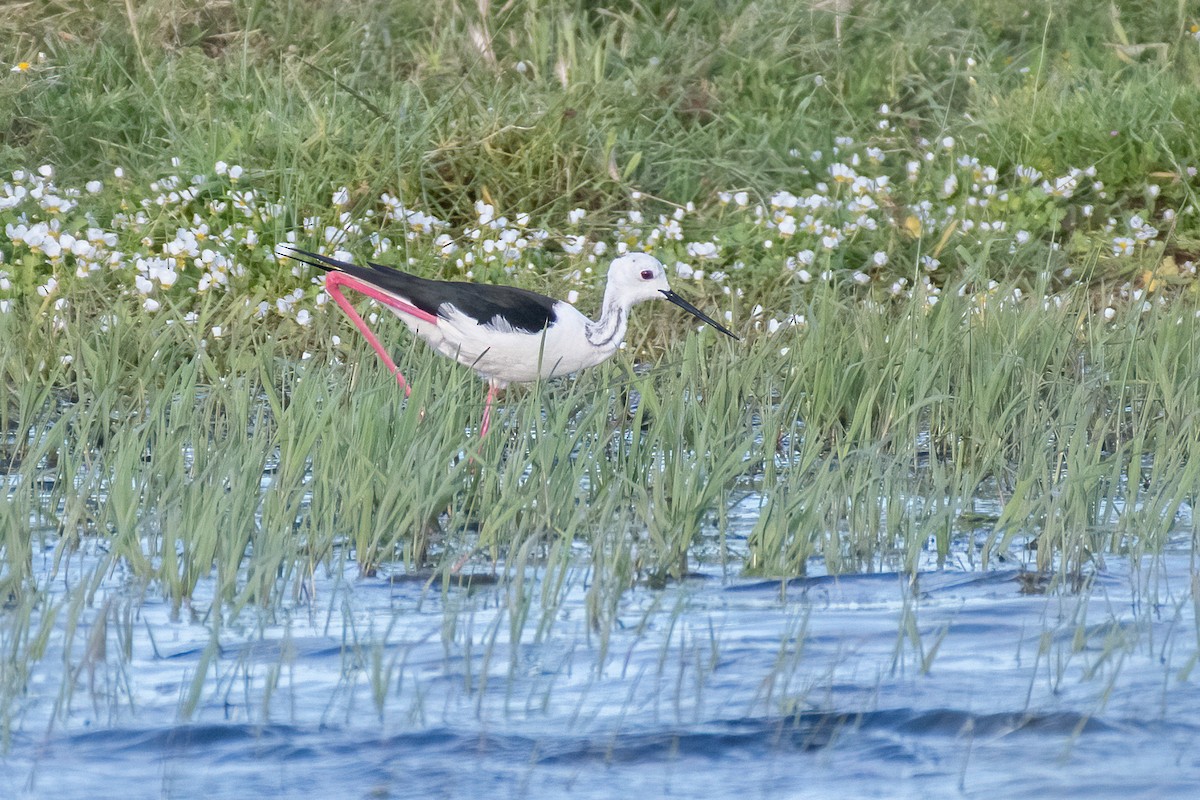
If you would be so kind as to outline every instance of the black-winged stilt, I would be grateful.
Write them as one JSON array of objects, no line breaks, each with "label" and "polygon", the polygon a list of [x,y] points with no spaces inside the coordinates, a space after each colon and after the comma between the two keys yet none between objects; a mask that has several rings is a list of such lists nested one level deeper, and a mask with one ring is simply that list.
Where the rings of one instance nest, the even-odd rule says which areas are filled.
[{"label": "black-winged stilt", "polygon": [[620,256],[611,263],[600,318],[593,322],[568,303],[516,287],[430,280],[377,264],[355,265],[288,245],[292,250],[279,253],[327,271],[325,289],[349,317],[397,379],[407,395],[411,391],[399,369],[369,327],[341,292],[343,285],[377,300],[398,316],[415,333],[438,352],[472,368],[489,383],[479,437],[488,432],[492,404],[498,391],[509,384],[559,376],[601,363],[615,353],[624,338],[631,306],[652,299],[667,299],[728,336],[739,337],[670,290],[662,263],[644,252]]}]

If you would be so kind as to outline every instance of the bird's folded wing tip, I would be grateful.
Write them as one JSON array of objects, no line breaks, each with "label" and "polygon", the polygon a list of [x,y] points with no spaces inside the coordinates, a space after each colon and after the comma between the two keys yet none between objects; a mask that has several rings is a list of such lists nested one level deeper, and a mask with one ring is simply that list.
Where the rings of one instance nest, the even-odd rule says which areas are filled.
[{"label": "bird's folded wing tip", "polygon": [[291,243],[281,242],[275,245],[274,252],[277,258],[295,260],[326,271],[342,269],[345,263],[324,255],[302,249]]}]

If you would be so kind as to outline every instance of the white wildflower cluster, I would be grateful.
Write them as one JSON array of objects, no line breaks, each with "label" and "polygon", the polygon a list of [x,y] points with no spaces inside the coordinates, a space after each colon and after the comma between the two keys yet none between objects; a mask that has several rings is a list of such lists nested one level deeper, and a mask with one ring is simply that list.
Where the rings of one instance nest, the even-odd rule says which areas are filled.
[{"label": "white wildflower cluster", "polygon": [[[1134,214],[1127,220],[1124,232],[1114,236],[1111,242],[1111,252],[1114,257],[1125,257],[1134,255],[1140,246],[1155,246],[1162,243],[1157,239],[1160,230],[1148,223],[1141,215]],[[1111,233],[1116,229],[1115,220],[1110,220],[1105,229]]]},{"label": "white wildflower cluster", "polygon": [[[1020,164],[1006,171],[964,152],[961,143],[949,136],[933,141],[919,140],[917,157],[903,161],[900,188],[892,181],[886,150],[875,146],[859,146],[847,137],[839,137],[830,151],[812,150],[798,186],[776,192],[757,204],[747,191],[718,192],[717,199],[725,222],[746,219],[760,231],[758,260],[774,260],[799,283],[836,279],[867,287],[878,283],[893,296],[919,296],[930,304],[937,303],[943,281],[938,272],[944,252],[955,255],[959,246],[978,252],[990,242],[1002,245],[1014,256],[1027,248],[1042,248],[1029,256],[1043,260],[1062,251],[1060,220],[1069,213],[1077,221],[1092,219],[1097,204],[1108,200],[1108,191],[1095,166],[1071,167],[1062,174],[1046,176],[1036,167]],[[1122,229],[1114,219],[1104,231],[1110,234],[1111,256],[1122,257],[1162,245],[1161,230],[1176,218],[1176,211],[1168,208],[1153,214],[1131,216]],[[921,242],[915,272],[902,266],[911,249],[896,253],[895,242]],[[692,259],[711,253],[700,241],[687,244]],[[1161,193],[1157,184],[1147,184],[1145,196],[1152,207]],[[746,255],[736,250],[719,254],[723,260]],[[1069,265],[1060,271],[1063,279],[1072,277]],[[885,106],[879,112],[885,118],[892,110]],[[1190,206],[1179,213],[1198,213]],[[1189,179],[1197,172],[1188,168]]]},{"label": "white wildflower cluster", "polygon": [[[81,280],[102,272],[119,272],[129,275],[125,293],[137,299],[143,309],[152,313],[162,308],[164,296],[173,290],[194,293],[231,288],[231,281],[246,275],[244,259],[258,248],[261,228],[284,211],[281,202],[262,202],[254,191],[233,188],[244,172],[241,167],[218,163],[211,174],[182,177],[172,173],[150,183],[148,194],[135,200],[123,196],[120,211],[105,222],[98,221],[96,212],[80,205],[83,198],[109,193],[124,183],[125,175],[121,168],[114,169],[112,185],[99,180],[87,181],[83,190],[58,185],[53,165],[44,165],[33,171],[17,170],[0,187],[0,219],[4,220],[5,241],[0,242],[0,261],[6,250],[42,277],[35,289],[46,298],[59,291],[60,280],[67,274]],[[173,236],[161,236],[164,221],[176,221]],[[0,294],[11,295],[15,290],[10,279],[0,285]],[[3,311],[12,310],[11,297],[4,297]]]},{"label": "white wildflower cluster", "polygon": [[[463,246],[456,245],[452,237],[447,234],[440,235],[436,242],[441,256],[454,259],[454,263],[468,277],[474,277],[473,268],[477,265],[500,265],[506,273],[512,274],[521,266],[532,266],[528,260],[531,253],[539,251],[550,237],[548,231],[532,227],[530,214],[516,214],[511,220],[506,216],[497,214],[493,205],[482,200],[475,202],[476,224],[467,226],[462,233]],[[586,244],[582,236],[566,236],[562,247],[569,253],[580,253]],[[447,227],[445,222],[427,217],[428,225],[424,232],[429,233]]]},{"label": "white wildflower cluster", "polygon": [[[257,316],[276,314],[307,326],[328,300],[321,275],[286,258],[264,236],[285,227],[284,241],[347,261],[359,256],[419,269],[440,261],[444,271],[470,280],[566,261],[564,296],[574,303],[584,291],[599,289],[600,260],[629,252],[648,251],[667,264],[674,278],[701,284],[708,290],[742,297],[748,274],[760,279],[782,274],[800,284],[827,280],[864,288],[868,297],[917,297],[936,304],[963,247],[976,253],[996,243],[1013,256],[1045,261],[1060,248],[1060,220],[1069,215],[1104,257],[1131,258],[1162,245],[1163,232],[1175,228],[1176,210],[1161,207],[1157,185],[1145,186],[1144,211],[1098,224],[1108,193],[1094,165],[1049,175],[1028,164],[1001,169],[965,152],[964,144],[949,135],[897,151],[891,107],[880,107],[880,141],[859,144],[847,136],[820,150],[792,148],[794,185],[765,194],[739,187],[717,192],[706,207],[672,204],[631,192],[628,207],[613,220],[579,207],[536,222],[528,212],[499,209],[487,199],[476,200],[470,220],[454,225],[388,191],[373,199],[332,183],[322,208],[304,209],[298,225],[290,217],[298,209],[255,184],[261,174],[223,161],[203,173],[186,177],[176,169],[149,184],[144,196],[131,197],[131,182],[119,167],[108,179],[87,181],[82,190],[59,185],[53,165],[14,171],[0,185],[0,313],[11,310],[18,293],[36,291],[49,309],[64,293],[61,282],[112,274],[130,301],[153,313],[171,303],[187,312],[188,297],[213,292],[250,293],[251,285],[287,285],[286,294],[247,306]],[[750,321],[769,332],[804,323],[791,317],[767,318],[764,311]],[[103,221],[90,206],[101,200],[120,211]],[[272,274],[292,275],[295,281],[273,279]],[[1178,214],[1196,214],[1190,205]]]}]

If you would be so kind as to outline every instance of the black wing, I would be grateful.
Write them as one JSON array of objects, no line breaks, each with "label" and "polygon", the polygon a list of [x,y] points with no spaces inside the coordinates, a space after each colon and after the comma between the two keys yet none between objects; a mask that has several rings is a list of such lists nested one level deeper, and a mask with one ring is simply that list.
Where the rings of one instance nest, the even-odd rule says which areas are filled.
[{"label": "black wing", "polygon": [[286,254],[291,258],[327,271],[337,270],[406,299],[422,311],[438,316],[444,306],[451,306],[482,324],[502,327],[506,325],[516,330],[532,333],[541,332],[556,320],[555,299],[516,287],[441,281],[422,278],[396,269],[368,262],[366,266],[356,265],[289,246],[296,255]]}]

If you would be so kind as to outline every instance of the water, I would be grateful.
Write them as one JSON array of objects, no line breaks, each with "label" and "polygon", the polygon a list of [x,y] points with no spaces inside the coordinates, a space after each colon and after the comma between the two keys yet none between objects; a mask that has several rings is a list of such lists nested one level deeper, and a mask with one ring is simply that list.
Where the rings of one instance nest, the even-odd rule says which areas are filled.
[{"label": "water", "polygon": [[[210,611],[202,594],[180,615],[85,549],[51,580],[51,554],[34,556],[49,593],[31,619],[46,630],[44,655],[32,660],[24,692],[5,694],[12,736],[0,766],[0,796],[120,798],[364,797],[657,797],[756,798],[965,796],[1192,797],[1200,780],[1200,693],[1193,673],[1199,647],[1192,564],[1184,549],[1138,564],[1113,558],[1078,590],[1029,595],[1017,572],[928,571],[916,578],[887,574],[768,582],[710,574],[659,590],[635,587],[588,606],[589,573],[571,570],[557,601],[543,608],[544,574],[444,592],[415,580],[357,579],[352,565],[320,575],[276,610],[249,609],[228,620]],[[98,568],[99,587],[75,631],[65,605],[81,596],[76,587]]]}]

